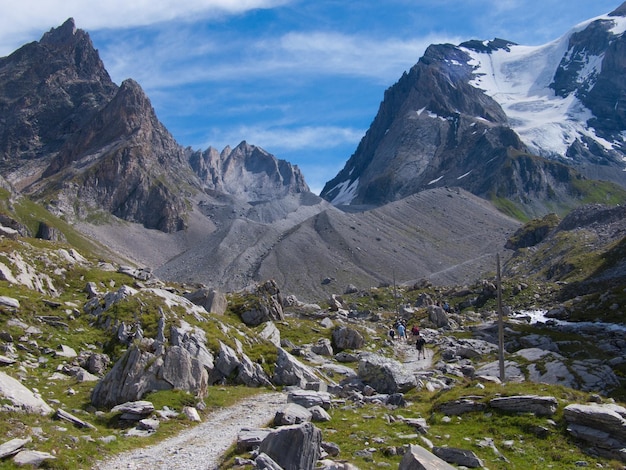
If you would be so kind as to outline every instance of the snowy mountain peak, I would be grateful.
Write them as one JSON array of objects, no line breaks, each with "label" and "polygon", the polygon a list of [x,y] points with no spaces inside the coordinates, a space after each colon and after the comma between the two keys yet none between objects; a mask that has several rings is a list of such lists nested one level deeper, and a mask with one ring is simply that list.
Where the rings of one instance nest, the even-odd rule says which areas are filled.
[{"label": "snowy mountain peak", "polygon": [[[563,184],[577,171],[587,178],[611,181],[626,186],[626,19],[626,3],[613,12],[578,24],[558,39],[542,46],[524,46],[499,38],[488,41],[471,40],[456,46],[445,44],[429,46],[416,65],[386,92],[377,115],[355,152],[337,176],[326,184],[320,196],[338,205],[383,204],[436,186],[460,186],[482,196],[501,194],[511,198],[516,193],[521,200],[539,199],[555,192],[549,186]],[[517,171],[516,181],[493,182],[493,175],[497,170],[510,179]],[[543,162],[533,157],[525,161],[505,162],[526,155],[537,155],[549,161]],[[524,179],[536,171],[533,178],[542,179],[542,184]],[[553,172],[551,183],[544,179],[547,170]],[[517,187],[508,192],[504,189],[509,185]]]}]

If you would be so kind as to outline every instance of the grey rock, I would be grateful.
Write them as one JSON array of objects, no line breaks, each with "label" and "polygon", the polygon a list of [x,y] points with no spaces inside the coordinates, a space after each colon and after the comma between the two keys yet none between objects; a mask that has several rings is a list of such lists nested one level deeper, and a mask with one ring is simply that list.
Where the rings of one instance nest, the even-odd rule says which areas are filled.
[{"label": "grey rock", "polygon": [[482,461],[478,458],[474,452],[468,450],[449,447],[441,447],[435,446],[432,450],[433,454],[445,461],[460,466],[471,468],[480,468],[484,466]]},{"label": "grey rock", "polygon": [[257,387],[266,386],[273,387],[272,383],[261,365],[252,361],[246,354],[242,354],[237,376],[236,381],[237,383],[242,384],[248,387]]},{"label": "grey rock", "polygon": [[116,413],[121,413],[124,415],[132,415],[136,416],[138,420],[151,414],[155,410],[154,406],[151,402],[143,400],[136,401],[128,402],[117,405],[111,409],[111,412]]},{"label": "grey rock", "polygon": [[334,330],[332,334],[332,343],[334,347],[341,351],[346,349],[353,350],[362,348],[365,343],[365,339],[361,333],[354,329],[343,326]]},{"label": "grey rock", "polygon": [[255,305],[241,315],[241,319],[249,326],[256,326],[267,321],[284,320],[284,313],[282,303],[282,297],[275,280],[268,280],[262,284],[258,285],[255,293],[258,300]]},{"label": "grey rock", "polygon": [[306,389],[309,383],[318,383],[323,382],[314,369],[301,363],[297,359],[282,348],[278,348],[277,360],[275,366],[272,382],[276,385],[295,385],[301,388]]},{"label": "grey rock", "polygon": [[273,322],[266,322],[264,327],[259,334],[261,338],[265,339],[273,344],[277,347],[281,347],[280,346],[281,337],[280,332],[276,326]]},{"label": "grey rock", "polygon": [[10,456],[14,455],[20,451],[24,446],[32,441],[32,437],[28,437],[24,439],[16,438],[12,439],[0,445],[0,460]]},{"label": "grey rock", "polygon": [[438,406],[438,411],[447,415],[460,415],[466,413],[478,411],[484,411],[487,406],[485,403],[479,402],[474,399],[470,398],[463,398],[449,402],[443,403]]},{"label": "grey rock", "polygon": [[197,409],[195,407],[185,406],[182,411],[185,416],[191,421],[196,422],[201,422],[201,418],[199,414]]},{"label": "grey rock", "polygon": [[140,400],[147,393],[151,391],[178,389],[187,391],[201,397],[206,396],[208,381],[208,373],[202,365],[190,355],[188,351],[179,346],[172,346],[165,351],[164,355],[158,356],[133,344],[116,363],[108,374],[97,384],[92,392],[91,399],[92,404],[97,407],[111,407],[125,402]]},{"label": "grey rock", "polygon": [[47,460],[54,460],[57,458],[55,456],[49,453],[31,450],[22,450],[13,458],[13,462],[19,466],[24,466],[28,465],[35,468],[39,467]]},{"label": "grey rock", "polygon": [[236,448],[239,453],[247,452],[259,446],[262,441],[266,438],[268,434],[272,432],[270,428],[242,428],[239,432],[237,437],[237,441]]},{"label": "grey rock", "polygon": [[302,423],[304,424],[289,426],[283,426],[271,432],[261,443],[258,451],[266,454],[285,470],[312,470],[320,455],[320,447],[322,440],[322,432],[311,423]]},{"label": "grey rock", "polygon": [[319,340],[311,347],[311,351],[316,354],[323,356],[333,356],[333,349],[331,343],[331,341],[326,338],[323,338]]},{"label": "grey rock", "polygon": [[444,328],[449,326],[449,319],[447,314],[443,308],[436,305],[428,305],[427,309],[429,321],[430,321],[438,328]]},{"label": "grey rock", "polygon": [[51,414],[53,410],[44,400],[37,396],[30,390],[15,379],[1,371],[0,373],[0,397],[10,401],[15,410],[44,415]]},{"label": "grey rock", "polygon": [[454,470],[455,468],[423,447],[411,444],[406,451],[397,470]]},{"label": "grey rock", "polygon": [[56,350],[55,352],[55,356],[58,357],[73,358],[78,356],[78,355],[74,349],[66,345],[59,345]]},{"label": "grey rock", "polygon": [[274,426],[278,426],[298,424],[311,421],[312,419],[312,413],[308,409],[301,405],[294,403],[289,403],[283,407],[283,408],[276,412],[273,422]]},{"label": "grey rock", "polygon": [[63,420],[70,423],[79,428],[82,428],[96,430],[95,426],[73,415],[72,414],[61,409],[57,409],[55,416],[59,419]]},{"label": "grey rock", "polygon": [[214,289],[202,288],[183,296],[197,305],[204,307],[207,312],[219,315],[223,315],[225,313],[228,306],[226,295]]},{"label": "grey rock", "polygon": [[552,416],[556,411],[558,403],[555,397],[548,396],[526,395],[515,396],[495,398],[489,401],[490,407],[510,412],[525,413],[529,412],[541,416]]},{"label": "grey rock", "polygon": [[316,405],[308,409],[311,413],[311,422],[329,422],[332,418],[324,408],[318,405]]},{"label": "grey rock", "polygon": [[398,361],[374,354],[363,354],[360,359],[358,369],[358,376],[362,381],[381,393],[389,393],[406,392],[416,387],[417,383],[415,376],[411,373]]},{"label": "grey rock", "polygon": [[265,453],[261,453],[254,459],[255,468],[265,470],[285,470]]},{"label": "grey rock", "polygon": [[20,304],[18,300],[14,298],[6,296],[0,296],[0,307],[2,307],[10,309],[18,309],[20,308]]},{"label": "grey rock", "polygon": [[137,427],[144,430],[149,431],[155,432],[159,428],[160,424],[159,420],[157,419],[144,418],[144,419],[139,420]]},{"label": "grey rock", "polygon": [[288,402],[298,404],[306,408],[310,408],[314,406],[319,406],[326,410],[330,409],[331,405],[331,395],[327,392],[307,390],[296,390],[289,393],[287,398]]}]

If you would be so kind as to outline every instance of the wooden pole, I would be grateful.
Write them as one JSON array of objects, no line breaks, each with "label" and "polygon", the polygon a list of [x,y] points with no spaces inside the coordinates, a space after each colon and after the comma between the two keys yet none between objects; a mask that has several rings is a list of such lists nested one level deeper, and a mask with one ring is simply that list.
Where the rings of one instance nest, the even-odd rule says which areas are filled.
[{"label": "wooden pole", "polygon": [[498,253],[497,256],[497,297],[498,319],[499,352],[499,370],[501,382],[505,382],[504,350],[504,329],[503,320],[502,297],[501,275],[500,268],[500,258]]}]

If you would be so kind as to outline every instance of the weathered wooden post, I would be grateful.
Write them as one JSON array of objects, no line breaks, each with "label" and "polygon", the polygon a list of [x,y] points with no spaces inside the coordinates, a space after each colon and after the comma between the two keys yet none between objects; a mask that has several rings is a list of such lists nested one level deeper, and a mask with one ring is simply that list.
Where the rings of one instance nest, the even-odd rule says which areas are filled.
[{"label": "weathered wooden post", "polygon": [[505,382],[504,350],[504,329],[503,320],[502,297],[501,275],[500,268],[500,257],[497,253],[497,276],[496,280],[497,286],[497,298],[498,320],[499,351],[499,373],[501,382]]}]

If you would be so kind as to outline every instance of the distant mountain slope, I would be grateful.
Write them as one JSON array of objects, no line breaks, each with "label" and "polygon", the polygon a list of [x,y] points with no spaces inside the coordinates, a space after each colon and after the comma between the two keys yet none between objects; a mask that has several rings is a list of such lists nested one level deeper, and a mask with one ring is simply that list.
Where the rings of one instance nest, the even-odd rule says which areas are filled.
[{"label": "distant mountain slope", "polygon": [[[492,200],[507,198],[529,217],[545,213],[545,205],[568,209],[588,197],[575,182],[583,177],[610,180],[626,188],[626,149],[623,136],[625,129],[623,97],[626,93],[624,66],[626,59],[624,31],[626,27],[626,6],[622,6],[612,13],[580,24],[555,42],[539,47],[518,46],[506,40],[470,41],[457,46],[447,44],[430,46],[417,64],[386,92],[377,115],[358,147],[339,174],[325,185],[321,196],[335,204],[383,204],[432,187],[459,186]],[[621,191],[607,184],[606,190],[616,194]],[[522,169],[519,155],[526,155]],[[574,171],[567,171],[559,164],[566,165]],[[550,195],[551,202],[546,203],[546,195]]]},{"label": "distant mountain slope", "polygon": [[[223,221],[220,229],[156,270],[156,274],[164,279],[193,280],[228,290],[240,288],[253,280],[274,278],[286,293],[293,293],[311,300],[342,291],[349,283],[364,288],[392,282],[412,282],[426,278],[446,284],[468,282],[495,268],[495,253],[504,253],[504,243],[520,223],[503,215],[487,202],[462,190],[440,189],[423,192],[370,211],[346,213],[330,206],[321,212],[314,205],[307,209],[305,205],[292,214],[289,221],[294,221],[297,214],[303,215],[297,225],[284,222],[266,225],[240,217]],[[216,213],[212,220],[220,220]]]}]

